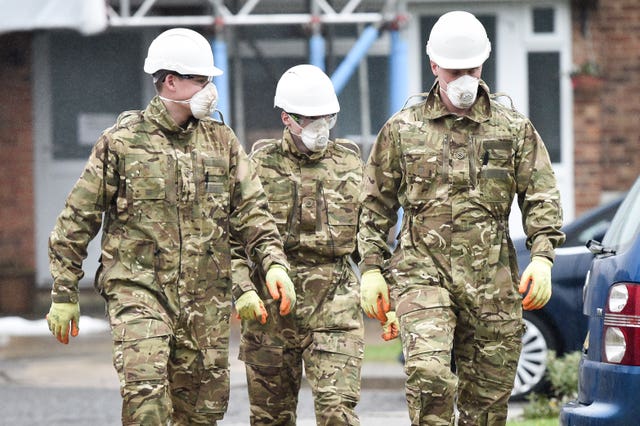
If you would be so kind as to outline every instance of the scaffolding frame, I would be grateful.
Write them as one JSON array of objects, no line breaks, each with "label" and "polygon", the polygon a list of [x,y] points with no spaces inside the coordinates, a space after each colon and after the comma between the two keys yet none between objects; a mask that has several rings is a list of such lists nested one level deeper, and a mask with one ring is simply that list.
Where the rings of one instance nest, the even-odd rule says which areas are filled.
[{"label": "scaffolding frame", "polygon": [[[354,73],[359,69],[361,75],[367,73],[367,64],[362,60],[384,30],[391,32],[391,47],[389,57],[390,80],[389,85],[389,112],[393,113],[401,108],[407,96],[406,59],[407,52],[406,43],[398,34],[408,20],[406,12],[406,0],[380,0],[376,1],[346,0],[340,6],[332,6],[328,0],[307,0],[308,13],[297,13],[303,6],[289,9],[293,12],[255,13],[262,2],[263,10],[276,3],[267,4],[271,0],[246,0],[234,14],[223,0],[194,0],[190,2],[171,0],[149,0],[137,1],[137,7],[131,3],[137,0],[111,0],[108,7],[109,25],[113,27],[203,27],[214,33],[211,42],[216,64],[229,64],[228,53],[224,27],[284,25],[305,25],[309,31],[309,62],[325,70],[325,41],[321,31],[322,25],[356,24],[360,27],[365,26],[356,42],[331,77],[336,93],[340,93]],[[218,109],[222,117],[226,117],[230,125],[230,90],[229,74],[240,75],[242,66],[236,60],[234,73],[225,73],[215,79],[219,94]],[[234,113],[237,122],[235,127],[239,137],[243,138],[245,130],[243,113],[242,84],[235,80]],[[207,10],[208,14],[194,15],[159,15],[177,4]],[[366,139],[372,134],[367,108],[361,108],[361,134]],[[369,89],[367,79],[361,77],[358,82],[363,99],[369,99]],[[113,5],[117,5],[117,12]]]},{"label": "scaffolding frame", "polygon": [[110,3],[119,5],[118,11],[110,4],[108,8],[109,24],[115,27],[170,26],[213,26],[226,25],[231,26],[317,24],[365,24],[380,23],[387,19],[392,7],[397,1],[386,1],[381,12],[360,12],[356,11],[363,2],[362,0],[348,0],[340,10],[329,4],[327,0],[310,0],[310,13],[289,13],[285,12],[264,14],[254,13],[257,6],[265,0],[247,0],[237,13],[232,13],[222,0],[205,0],[191,4],[203,4],[211,6],[214,14],[204,15],[195,15],[155,16],[151,14],[154,8],[166,7],[166,4],[162,5],[159,0],[144,0],[137,8],[133,7],[131,0],[112,0]]}]

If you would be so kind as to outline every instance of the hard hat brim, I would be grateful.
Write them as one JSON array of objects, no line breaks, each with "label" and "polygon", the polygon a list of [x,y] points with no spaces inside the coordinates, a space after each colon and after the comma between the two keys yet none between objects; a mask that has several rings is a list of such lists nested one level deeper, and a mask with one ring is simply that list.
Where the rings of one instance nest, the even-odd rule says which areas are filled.
[{"label": "hard hat brim", "polygon": [[446,69],[468,69],[475,68],[480,66],[487,60],[489,56],[489,52],[485,52],[487,53],[471,58],[459,59],[454,59],[439,57],[436,55],[428,57],[440,67]]}]

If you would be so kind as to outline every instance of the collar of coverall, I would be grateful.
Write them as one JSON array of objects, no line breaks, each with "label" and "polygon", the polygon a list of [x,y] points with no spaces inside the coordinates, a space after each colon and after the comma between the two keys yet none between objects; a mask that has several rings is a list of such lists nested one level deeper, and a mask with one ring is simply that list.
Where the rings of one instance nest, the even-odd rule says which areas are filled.
[{"label": "collar of coverall", "polygon": [[[489,120],[491,115],[490,100],[489,96],[490,92],[489,88],[483,80],[480,80],[478,97],[476,101],[469,112],[465,117],[475,122],[480,123]],[[430,91],[424,104],[424,114],[425,118],[432,120],[440,118],[445,116],[452,115],[447,109],[440,97],[439,84],[436,80]]]},{"label": "collar of coverall", "polygon": [[193,118],[189,120],[187,125],[184,129],[176,123],[169,113],[165,105],[158,96],[155,96],[144,111],[145,117],[157,125],[159,129],[166,133],[181,134],[187,135],[193,132],[197,126],[199,121]]},{"label": "collar of coverall", "polygon": [[333,143],[330,139],[327,146],[324,150],[316,152],[304,153],[300,152],[296,146],[290,131],[286,126],[283,132],[282,143],[282,148],[285,153],[289,153],[297,158],[307,161],[317,161],[325,156],[326,152],[329,150]]}]

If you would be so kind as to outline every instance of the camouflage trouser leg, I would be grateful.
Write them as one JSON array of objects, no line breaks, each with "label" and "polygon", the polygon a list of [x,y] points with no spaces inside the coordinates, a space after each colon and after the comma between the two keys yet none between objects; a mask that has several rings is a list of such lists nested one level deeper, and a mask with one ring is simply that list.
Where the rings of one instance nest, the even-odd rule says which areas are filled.
[{"label": "camouflage trouser leg", "polygon": [[218,421],[222,419],[227,409],[230,388],[228,362],[228,350],[224,348],[208,348],[197,351],[177,345],[174,353],[170,360],[169,367],[170,388],[173,406],[173,425],[216,425]]},{"label": "camouflage trouser leg", "polygon": [[305,366],[306,377],[312,389],[317,425],[321,426],[336,425],[360,425],[359,419],[355,411],[360,395],[362,355],[364,346],[363,340],[358,336],[340,331],[339,333],[313,333],[313,342],[305,351],[303,355]]},{"label": "camouflage trouser leg", "polygon": [[454,423],[454,404],[457,385],[457,377],[451,372],[451,351],[453,343],[453,336],[456,318],[452,310],[448,307],[432,307],[414,310],[400,316],[400,331],[405,360],[405,373],[407,377],[405,390],[411,422],[413,426],[436,425],[446,426]]},{"label": "camouflage trouser leg", "polygon": [[506,424],[508,402],[513,386],[516,369],[521,347],[522,326],[520,320],[488,321],[467,320],[464,315],[461,315],[456,336],[455,357],[459,383],[458,397],[459,425],[498,426]]},{"label": "camouflage trouser leg", "polygon": [[302,375],[302,357],[300,351],[294,350],[285,350],[281,347],[271,346],[262,346],[258,348],[253,345],[245,344],[241,349],[241,358],[245,361],[250,407],[250,419],[251,425],[268,425],[295,426],[298,397]]},{"label": "camouflage trouser leg", "polygon": [[169,336],[156,336],[135,340],[115,340],[113,349],[114,365],[119,376],[122,401],[122,425],[166,425],[170,418],[171,412],[171,401],[169,396],[167,370],[167,363],[169,356]]}]

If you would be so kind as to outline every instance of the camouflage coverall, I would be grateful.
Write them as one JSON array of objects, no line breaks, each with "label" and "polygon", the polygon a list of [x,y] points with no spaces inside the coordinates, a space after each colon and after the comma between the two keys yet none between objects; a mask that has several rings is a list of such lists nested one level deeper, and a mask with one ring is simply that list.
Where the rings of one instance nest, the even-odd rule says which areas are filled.
[{"label": "camouflage coverall", "polygon": [[[509,236],[508,219],[513,198],[517,195],[531,256],[543,256],[553,260],[555,247],[564,241],[559,194],[546,148],[530,121],[520,114],[490,98],[488,86],[481,81],[479,97],[466,117],[449,114],[440,98],[438,84],[434,86],[423,102],[400,111],[384,125],[377,138],[365,170],[358,240],[362,273],[377,266],[382,269],[388,282],[399,321],[405,359],[406,393],[412,425],[452,425],[456,396],[460,425],[497,425],[506,423],[507,403],[513,386],[523,330],[521,299],[517,291],[518,271],[515,252]],[[389,229],[394,223],[399,205],[405,210],[397,249],[390,255],[385,240]],[[457,373],[451,371],[452,349]]]},{"label": "camouflage coverall", "polygon": [[122,424],[164,425],[171,417],[174,424],[214,424],[222,418],[227,406],[229,389],[228,353],[231,288],[230,235],[244,244],[253,261],[266,269],[274,262],[288,266],[274,220],[267,210],[267,200],[255,171],[231,129],[211,119],[191,120],[184,130],[175,123],[157,96],[144,111],[123,112],[114,126],[104,132],[95,146],[83,173],[71,192],[51,234],[49,248],[53,283],[52,297],[54,302],[74,302],[78,300],[78,281],[83,275],[81,268],[88,244],[103,224],[100,266],[96,276],[95,287],[105,299],[114,343],[114,364],[119,376],[123,401]]},{"label": "camouflage coverall", "polygon": [[[269,316],[266,324],[262,325],[257,321],[243,321],[239,359],[245,361],[251,407],[251,424],[256,425],[295,425],[297,404],[302,375],[302,362],[314,397],[317,425],[356,425],[360,423],[354,410],[360,396],[360,370],[364,351],[363,320],[359,302],[359,286],[349,259],[355,248],[358,213],[358,199],[362,176],[362,163],[357,146],[350,141],[330,142],[325,151],[307,155],[299,153],[286,128],[282,140],[263,140],[255,143],[251,157],[255,163],[269,201],[269,207],[278,225],[289,261],[297,296],[295,313],[283,317],[278,314],[278,306],[269,296],[257,271],[252,270],[253,282],[259,283],[257,290],[262,299],[267,301]],[[244,258],[234,260],[234,296],[253,288]]]}]

